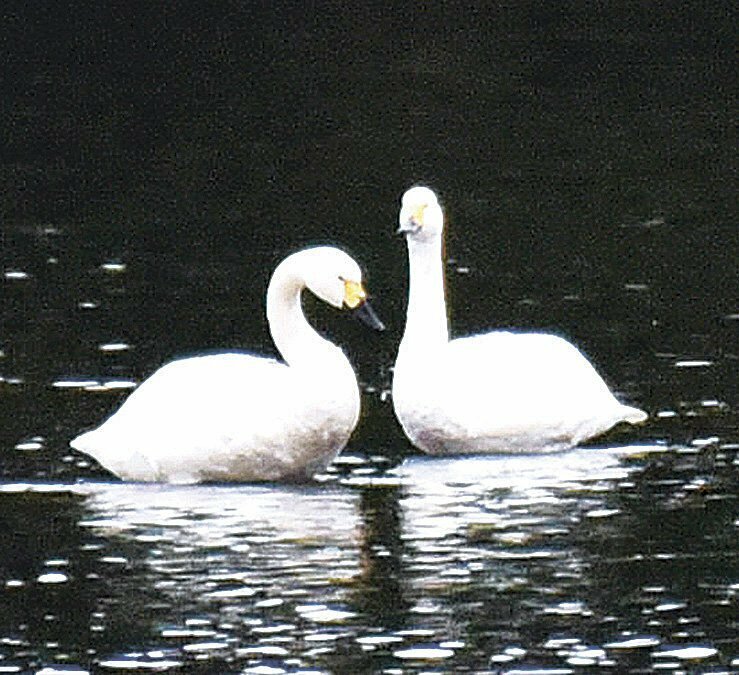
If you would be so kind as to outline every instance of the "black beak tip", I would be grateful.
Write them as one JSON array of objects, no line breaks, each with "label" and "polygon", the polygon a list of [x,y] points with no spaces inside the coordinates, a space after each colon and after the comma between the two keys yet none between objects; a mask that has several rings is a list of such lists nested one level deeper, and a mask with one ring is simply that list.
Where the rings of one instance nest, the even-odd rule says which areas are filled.
[{"label": "black beak tip", "polygon": [[380,332],[385,330],[385,325],[376,314],[368,302],[364,302],[352,311],[353,315],[365,324],[376,331]]}]

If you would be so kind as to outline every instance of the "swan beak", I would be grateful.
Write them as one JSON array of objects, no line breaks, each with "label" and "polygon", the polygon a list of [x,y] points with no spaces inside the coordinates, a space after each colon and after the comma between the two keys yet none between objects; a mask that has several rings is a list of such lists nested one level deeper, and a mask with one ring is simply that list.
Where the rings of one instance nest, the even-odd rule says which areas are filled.
[{"label": "swan beak", "polygon": [[384,331],[385,327],[383,323],[376,314],[368,302],[365,301],[353,310],[352,314],[366,325],[377,331]]},{"label": "swan beak", "polygon": [[425,205],[420,205],[414,209],[409,215],[407,212],[401,212],[399,222],[399,227],[396,234],[412,234],[418,232],[423,226]]},{"label": "swan beak", "polygon": [[419,231],[421,226],[417,223],[411,219],[401,222],[395,234],[402,235],[406,235],[415,233]]},{"label": "swan beak", "polygon": [[376,330],[381,331],[385,329],[384,325],[367,302],[367,295],[363,285],[359,282],[348,280],[344,280],[344,303],[349,309],[353,310],[353,314],[368,326]]}]

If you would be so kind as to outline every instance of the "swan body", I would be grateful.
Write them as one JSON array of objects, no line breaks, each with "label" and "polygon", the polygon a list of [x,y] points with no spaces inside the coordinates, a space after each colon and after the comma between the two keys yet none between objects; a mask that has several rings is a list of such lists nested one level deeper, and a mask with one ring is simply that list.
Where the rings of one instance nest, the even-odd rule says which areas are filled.
[{"label": "swan body", "polygon": [[570,448],[623,422],[638,423],[647,418],[642,410],[619,403],[592,365],[573,344],[551,334],[496,331],[459,339],[449,340],[444,289],[442,250],[443,212],[433,191],[420,185],[404,193],[400,214],[400,231],[406,235],[411,273],[406,325],[394,369],[392,396],[396,416],[412,444],[431,455],[513,452],[549,452]]},{"label": "swan body", "polygon": [[[360,395],[354,370],[342,351],[320,335],[307,323],[301,308],[301,292],[306,287],[323,300],[337,308],[362,306],[366,299],[357,263],[343,251],[330,247],[314,247],[297,252],[278,264],[267,290],[267,315],[272,337],[285,362],[238,351],[180,359],[164,365],[137,388],[117,411],[99,427],[72,440],[71,446],[87,454],[124,480],[187,483],[210,481],[301,481],[326,468],[347,442],[359,419]],[[372,315],[376,329],[382,326]]]}]

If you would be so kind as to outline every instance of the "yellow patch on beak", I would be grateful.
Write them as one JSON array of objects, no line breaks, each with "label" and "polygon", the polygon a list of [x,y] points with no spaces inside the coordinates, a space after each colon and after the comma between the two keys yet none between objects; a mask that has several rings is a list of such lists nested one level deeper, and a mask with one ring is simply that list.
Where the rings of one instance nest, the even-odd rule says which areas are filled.
[{"label": "yellow patch on beak", "polygon": [[367,295],[361,283],[348,280],[344,280],[344,302],[347,307],[351,309],[354,309],[363,303],[366,299]]},{"label": "yellow patch on beak", "polygon": [[414,209],[412,213],[411,218],[415,224],[419,226],[423,226],[424,222],[424,214],[427,204],[420,204]]}]

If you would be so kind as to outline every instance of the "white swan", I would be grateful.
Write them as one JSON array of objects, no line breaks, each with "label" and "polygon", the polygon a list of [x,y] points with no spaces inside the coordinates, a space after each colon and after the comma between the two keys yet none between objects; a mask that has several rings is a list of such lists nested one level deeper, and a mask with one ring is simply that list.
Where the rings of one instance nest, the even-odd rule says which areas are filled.
[{"label": "white swan", "polygon": [[187,483],[206,481],[304,481],[327,466],[347,442],[358,421],[361,398],[352,366],[342,351],[311,328],[302,311],[301,292],[306,287],[331,306],[362,309],[365,321],[380,330],[383,326],[368,307],[359,266],[349,255],[333,247],[308,248],[289,256],[276,267],[267,289],[267,316],[273,340],[286,363],[250,354],[235,352],[180,359],[163,366],[137,388],[117,412],[97,428],[73,439],[70,446],[91,456],[124,480]]},{"label": "white swan", "polygon": [[622,421],[637,423],[647,419],[644,411],[618,403],[592,365],[571,343],[551,334],[496,331],[459,339],[449,340],[444,289],[442,250],[443,213],[434,191],[418,185],[408,190],[402,198],[399,231],[406,235],[410,268],[410,283],[406,325],[394,369],[392,395],[395,412],[407,436],[416,447],[430,454],[517,452],[545,452],[566,449],[603,432]]}]

